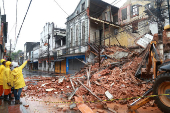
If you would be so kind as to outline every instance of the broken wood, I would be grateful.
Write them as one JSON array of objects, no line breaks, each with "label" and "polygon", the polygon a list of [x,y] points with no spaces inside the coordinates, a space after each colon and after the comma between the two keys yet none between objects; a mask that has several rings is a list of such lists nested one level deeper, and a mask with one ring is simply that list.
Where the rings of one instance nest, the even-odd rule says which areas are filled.
[{"label": "broken wood", "polygon": [[73,89],[75,92],[75,88],[71,78],[70,77],[70,81]]},{"label": "broken wood", "polygon": [[95,97],[101,101],[103,101],[89,89],[79,80],[77,79],[78,82],[91,93],[93,93],[91,94],[95,96]]},{"label": "broken wood", "polygon": [[68,100],[72,100],[70,99],[75,95],[76,91],[80,88],[76,88],[72,94],[68,97]]}]

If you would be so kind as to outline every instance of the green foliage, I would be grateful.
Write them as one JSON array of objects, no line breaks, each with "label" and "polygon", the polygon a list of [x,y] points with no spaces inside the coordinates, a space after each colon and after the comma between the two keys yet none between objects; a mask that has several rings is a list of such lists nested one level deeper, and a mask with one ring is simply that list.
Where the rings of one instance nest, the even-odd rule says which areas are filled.
[{"label": "green foliage", "polygon": [[18,54],[23,51],[21,50],[16,51],[18,52],[12,52],[11,55],[11,59],[14,60],[18,58],[19,57]]}]

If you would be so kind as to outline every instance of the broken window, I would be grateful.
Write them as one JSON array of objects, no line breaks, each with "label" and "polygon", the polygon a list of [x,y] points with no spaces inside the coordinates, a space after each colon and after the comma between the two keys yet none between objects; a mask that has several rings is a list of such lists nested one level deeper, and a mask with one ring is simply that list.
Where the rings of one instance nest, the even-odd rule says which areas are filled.
[{"label": "broken window", "polygon": [[83,45],[85,42],[85,21],[83,21],[82,26],[82,40],[81,44]]},{"label": "broken window", "polygon": [[78,46],[78,42],[79,34],[78,24],[76,27],[76,46]]},{"label": "broken window", "polygon": [[85,1],[82,5],[82,8],[81,8],[83,12],[85,9]]},{"label": "broken window", "polygon": [[122,11],[122,20],[126,20],[127,18],[127,8],[123,9],[122,9],[121,13]]},{"label": "broken window", "polygon": [[133,22],[132,25],[132,33],[137,33],[138,27],[138,22]]},{"label": "broken window", "polygon": [[73,29],[71,27],[71,37],[70,46],[73,46]]},{"label": "broken window", "polygon": [[134,5],[133,7],[132,5],[133,11],[133,16],[139,15],[138,14],[138,6]]},{"label": "broken window", "polygon": [[118,24],[118,15],[117,14],[113,16],[113,22],[114,24]]}]

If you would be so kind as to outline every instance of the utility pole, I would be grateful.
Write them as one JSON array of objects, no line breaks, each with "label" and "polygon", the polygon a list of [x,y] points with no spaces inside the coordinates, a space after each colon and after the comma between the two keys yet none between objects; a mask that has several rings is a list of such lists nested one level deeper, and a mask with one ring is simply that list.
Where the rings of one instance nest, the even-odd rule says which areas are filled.
[{"label": "utility pole", "polygon": [[50,57],[49,48],[49,43],[50,35],[48,33],[48,74],[49,72],[49,55]]},{"label": "utility pole", "polygon": [[10,40],[10,51],[9,58],[11,58],[11,47],[12,49],[11,44],[11,38]]},{"label": "utility pole", "polygon": [[168,8],[169,20],[169,26],[170,24],[170,11],[169,0],[167,0]]}]

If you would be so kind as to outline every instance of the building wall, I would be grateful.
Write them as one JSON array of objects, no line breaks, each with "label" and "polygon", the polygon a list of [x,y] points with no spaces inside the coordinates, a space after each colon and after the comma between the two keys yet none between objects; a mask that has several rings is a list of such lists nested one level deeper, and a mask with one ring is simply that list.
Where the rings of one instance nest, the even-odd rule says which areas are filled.
[{"label": "building wall", "polygon": [[[80,52],[84,52],[86,51],[86,47],[82,47],[81,45],[86,45],[86,42],[88,42],[89,34],[89,21],[86,10],[88,6],[88,0],[81,0],[77,7],[71,16],[70,15],[67,19],[66,26],[67,24],[66,32],[67,30],[66,43],[67,48],[71,48],[68,50],[70,50],[69,54],[80,53]],[[83,35],[82,37],[83,22],[85,22],[85,39],[82,39]],[[78,25],[78,47],[76,44],[76,31],[77,33],[76,28]],[[73,36],[73,42],[72,40],[73,44],[71,45],[70,46],[71,41],[71,30],[72,28]],[[82,5],[85,1],[85,10],[82,11],[81,9]],[[84,43],[81,43],[82,40],[84,40]],[[76,12],[78,11],[79,13]]]},{"label": "building wall", "polygon": [[[40,35],[40,43],[39,54],[39,58],[46,57],[49,55],[47,53],[48,45],[44,46],[46,45],[43,44],[48,43],[48,35],[50,35],[49,44],[50,45],[49,49],[50,57],[54,54],[52,54],[53,49],[55,49],[55,45],[54,30],[54,23],[46,23],[44,27],[43,26],[43,30]],[[48,64],[46,59],[45,63],[46,61],[46,67],[44,67],[44,60],[42,63],[42,67],[40,67],[38,66],[38,69],[44,71],[48,71]],[[49,72],[50,71],[54,70],[53,65],[53,63],[51,63],[51,68],[49,68]],[[37,64],[39,65],[41,64]]]},{"label": "building wall", "polygon": [[[129,47],[130,46],[136,46],[135,42],[137,38],[138,38],[142,36],[147,33],[148,33],[149,29],[148,19],[144,19],[148,17],[144,12],[145,8],[144,5],[145,5],[151,2],[149,1],[137,1],[129,2],[128,0],[128,5],[126,2],[125,5],[120,8],[118,12],[118,16],[119,24],[121,25],[125,25],[124,27],[120,27],[118,30],[118,34],[117,35],[113,32],[115,32],[113,27],[112,29],[111,27],[110,31],[110,33],[108,29],[106,29],[105,36],[106,38],[108,34],[109,34],[113,35],[110,37],[110,44],[112,45],[117,44],[118,46],[120,42],[120,44],[123,46]],[[131,7],[136,4],[140,4],[143,5],[142,7],[139,7],[139,15],[133,16],[131,16]],[[131,22],[135,21],[133,20],[138,20],[138,28],[137,32],[139,33],[132,33],[132,23]],[[122,10],[124,9],[127,8],[127,19],[122,21]],[[106,39],[105,44],[105,45],[109,45],[109,39]],[[140,20],[141,17],[143,17],[143,19],[144,20]],[[116,40],[115,36],[117,37],[118,41]],[[130,22],[131,24],[129,24]],[[117,42],[119,41],[119,43]],[[128,24],[130,25],[127,25]]]}]

